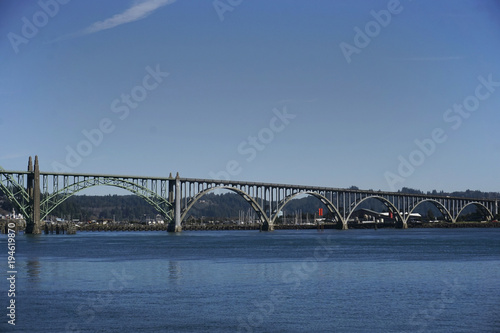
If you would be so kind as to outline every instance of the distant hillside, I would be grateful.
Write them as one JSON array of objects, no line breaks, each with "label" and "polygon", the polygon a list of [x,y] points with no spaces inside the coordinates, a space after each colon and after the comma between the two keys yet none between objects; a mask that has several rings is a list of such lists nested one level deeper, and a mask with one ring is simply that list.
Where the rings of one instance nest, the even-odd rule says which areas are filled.
[{"label": "distant hillside", "polygon": [[[53,211],[52,216],[84,220],[99,219],[114,219],[118,221],[139,221],[145,218],[153,218],[157,213],[146,201],[135,195],[118,196],[120,195],[92,196],[83,195],[70,197]],[[190,210],[189,215],[195,218],[237,218],[242,213],[252,213],[249,205],[239,194],[229,193],[219,194],[210,193],[200,199],[194,207]],[[327,208],[318,200],[311,196],[306,196],[299,199],[292,200],[285,208],[285,215],[302,214],[312,214],[317,213],[319,208],[323,208],[326,214]],[[413,194],[424,194],[476,198],[500,198],[500,193],[496,192],[467,191],[450,193],[433,191],[425,193],[416,189],[404,188],[398,192]],[[417,208],[422,215],[437,216],[441,215],[440,211],[432,204],[424,203]],[[380,202],[374,199],[365,202],[359,207],[378,211],[386,211],[386,207]],[[12,205],[0,191],[0,214],[5,214],[12,211]]]},{"label": "distant hillside", "polygon": [[500,199],[500,192],[484,192],[476,190],[468,190],[464,191],[452,192],[436,191],[436,190],[425,192],[418,190],[404,187],[397,192],[401,193],[416,194],[434,195],[441,196],[449,196],[469,198],[480,199]]}]

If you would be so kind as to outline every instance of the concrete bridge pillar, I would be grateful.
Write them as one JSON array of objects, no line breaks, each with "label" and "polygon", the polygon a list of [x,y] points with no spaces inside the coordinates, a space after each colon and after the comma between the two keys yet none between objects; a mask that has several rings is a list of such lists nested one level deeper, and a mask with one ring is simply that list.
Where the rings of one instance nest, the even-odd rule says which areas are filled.
[{"label": "concrete bridge pillar", "polygon": [[261,231],[274,231],[274,226],[273,224],[266,221],[264,222],[263,222],[262,226]]},{"label": "concrete bridge pillar", "polygon": [[180,232],[182,231],[181,222],[181,193],[180,188],[181,190],[179,174],[178,171],[175,180],[175,200],[174,217],[174,221],[172,221],[168,227],[168,231],[171,232]]},{"label": "concrete bridge pillar", "polygon": [[396,220],[396,228],[405,229],[409,228],[408,227],[407,221],[400,221]]},{"label": "concrete bridge pillar", "polygon": [[168,201],[172,204],[174,203],[175,187],[175,180],[172,180],[172,175],[170,172],[168,183]]},{"label": "concrete bridge pillar", "polygon": [[27,187],[28,197],[29,195],[30,216],[26,216],[26,234],[41,234],[40,207],[40,173],[38,160],[38,156],[35,156],[34,168],[33,166],[31,157],[29,157],[28,168]]},{"label": "concrete bridge pillar", "polygon": [[[267,217],[268,221],[263,221],[261,229],[261,231],[274,231],[273,216],[273,188],[271,187],[266,187],[268,186],[264,187],[264,200],[268,199],[269,216]],[[265,206],[264,208],[263,206],[264,210],[265,212]],[[269,193],[269,196],[266,195]],[[278,212],[275,213],[278,214]]]}]

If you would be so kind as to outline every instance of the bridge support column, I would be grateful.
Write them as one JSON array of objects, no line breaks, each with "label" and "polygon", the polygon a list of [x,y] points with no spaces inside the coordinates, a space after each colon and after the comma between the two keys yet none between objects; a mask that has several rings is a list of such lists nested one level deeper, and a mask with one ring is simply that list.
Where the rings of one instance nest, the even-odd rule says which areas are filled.
[{"label": "bridge support column", "polygon": [[266,220],[262,225],[261,231],[274,231],[274,225],[269,223]]},{"label": "bridge support column", "polygon": [[174,192],[175,186],[175,180],[172,180],[172,175],[170,172],[168,183],[168,200],[172,205],[174,202],[174,198],[175,190]]},{"label": "bridge support column", "polygon": [[396,221],[396,228],[405,229],[409,228],[408,227],[408,225],[406,221]]},{"label": "bridge support column", "polygon": [[177,173],[175,181],[175,197],[174,220],[169,224],[168,229],[169,232],[180,232],[182,231],[181,222],[181,197],[179,173]]},{"label": "bridge support column", "polygon": [[348,230],[348,226],[347,222],[341,222],[343,221],[339,222],[340,225],[341,223],[341,229],[344,230]]},{"label": "bridge support column", "polygon": [[28,171],[29,172],[27,179],[27,190],[29,197],[30,212],[30,216],[26,216],[26,228],[25,232],[28,234],[41,234],[40,207],[40,173],[38,161],[38,156],[35,156],[34,168],[33,168],[31,156],[29,159],[28,166]]}]

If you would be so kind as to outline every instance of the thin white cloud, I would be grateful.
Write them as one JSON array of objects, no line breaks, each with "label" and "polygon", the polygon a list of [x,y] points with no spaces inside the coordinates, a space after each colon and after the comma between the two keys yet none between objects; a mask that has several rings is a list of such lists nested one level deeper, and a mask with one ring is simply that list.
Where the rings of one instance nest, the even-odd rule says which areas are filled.
[{"label": "thin white cloud", "polygon": [[105,20],[96,22],[92,24],[88,27],[82,31],[82,34],[90,34],[109,29],[125,24],[140,20],[146,17],[161,7],[168,5],[176,1],[177,0],[145,0],[140,2],[136,2],[133,6],[121,13],[115,15]]},{"label": "thin white cloud", "polygon": [[143,0],[139,2],[136,1],[130,8],[119,14],[117,14],[105,20],[96,22],[84,29],[77,32],[61,36],[48,42],[50,44],[86,35],[109,29],[128,23],[143,19],[161,7],[174,3],[177,0]]}]

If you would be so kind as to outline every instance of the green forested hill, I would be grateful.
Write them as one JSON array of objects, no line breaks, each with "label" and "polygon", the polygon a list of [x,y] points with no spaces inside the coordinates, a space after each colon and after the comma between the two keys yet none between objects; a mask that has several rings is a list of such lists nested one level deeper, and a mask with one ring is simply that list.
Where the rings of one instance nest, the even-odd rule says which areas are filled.
[{"label": "green forested hill", "polygon": [[[145,218],[152,218],[158,213],[146,201],[134,195],[119,195],[93,196],[83,195],[70,197],[53,211],[53,216],[84,220],[97,219],[101,218],[132,221],[139,221]],[[234,193],[227,193],[219,194],[209,193],[198,201],[196,205],[190,210],[190,215],[196,218],[237,218],[240,213],[248,213],[250,206],[242,197]],[[326,214],[326,207],[318,200],[311,196],[306,196],[290,202],[285,208],[285,213],[289,215],[298,213],[307,214],[317,213],[318,208],[323,208]],[[418,194],[427,194],[475,198],[500,198],[500,193],[496,192],[467,191],[450,193],[433,191],[425,193],[418,190],[404,188],[399,192]],[[0,191],[0,215],[12,211],[12,205]],[[383,211],[386,207],[376,200],[367,200],[362,208]],[[433,215],[440,214],[433,204],[424,204],[418,210],[423,214],[427,214],[430,210]]]}]

